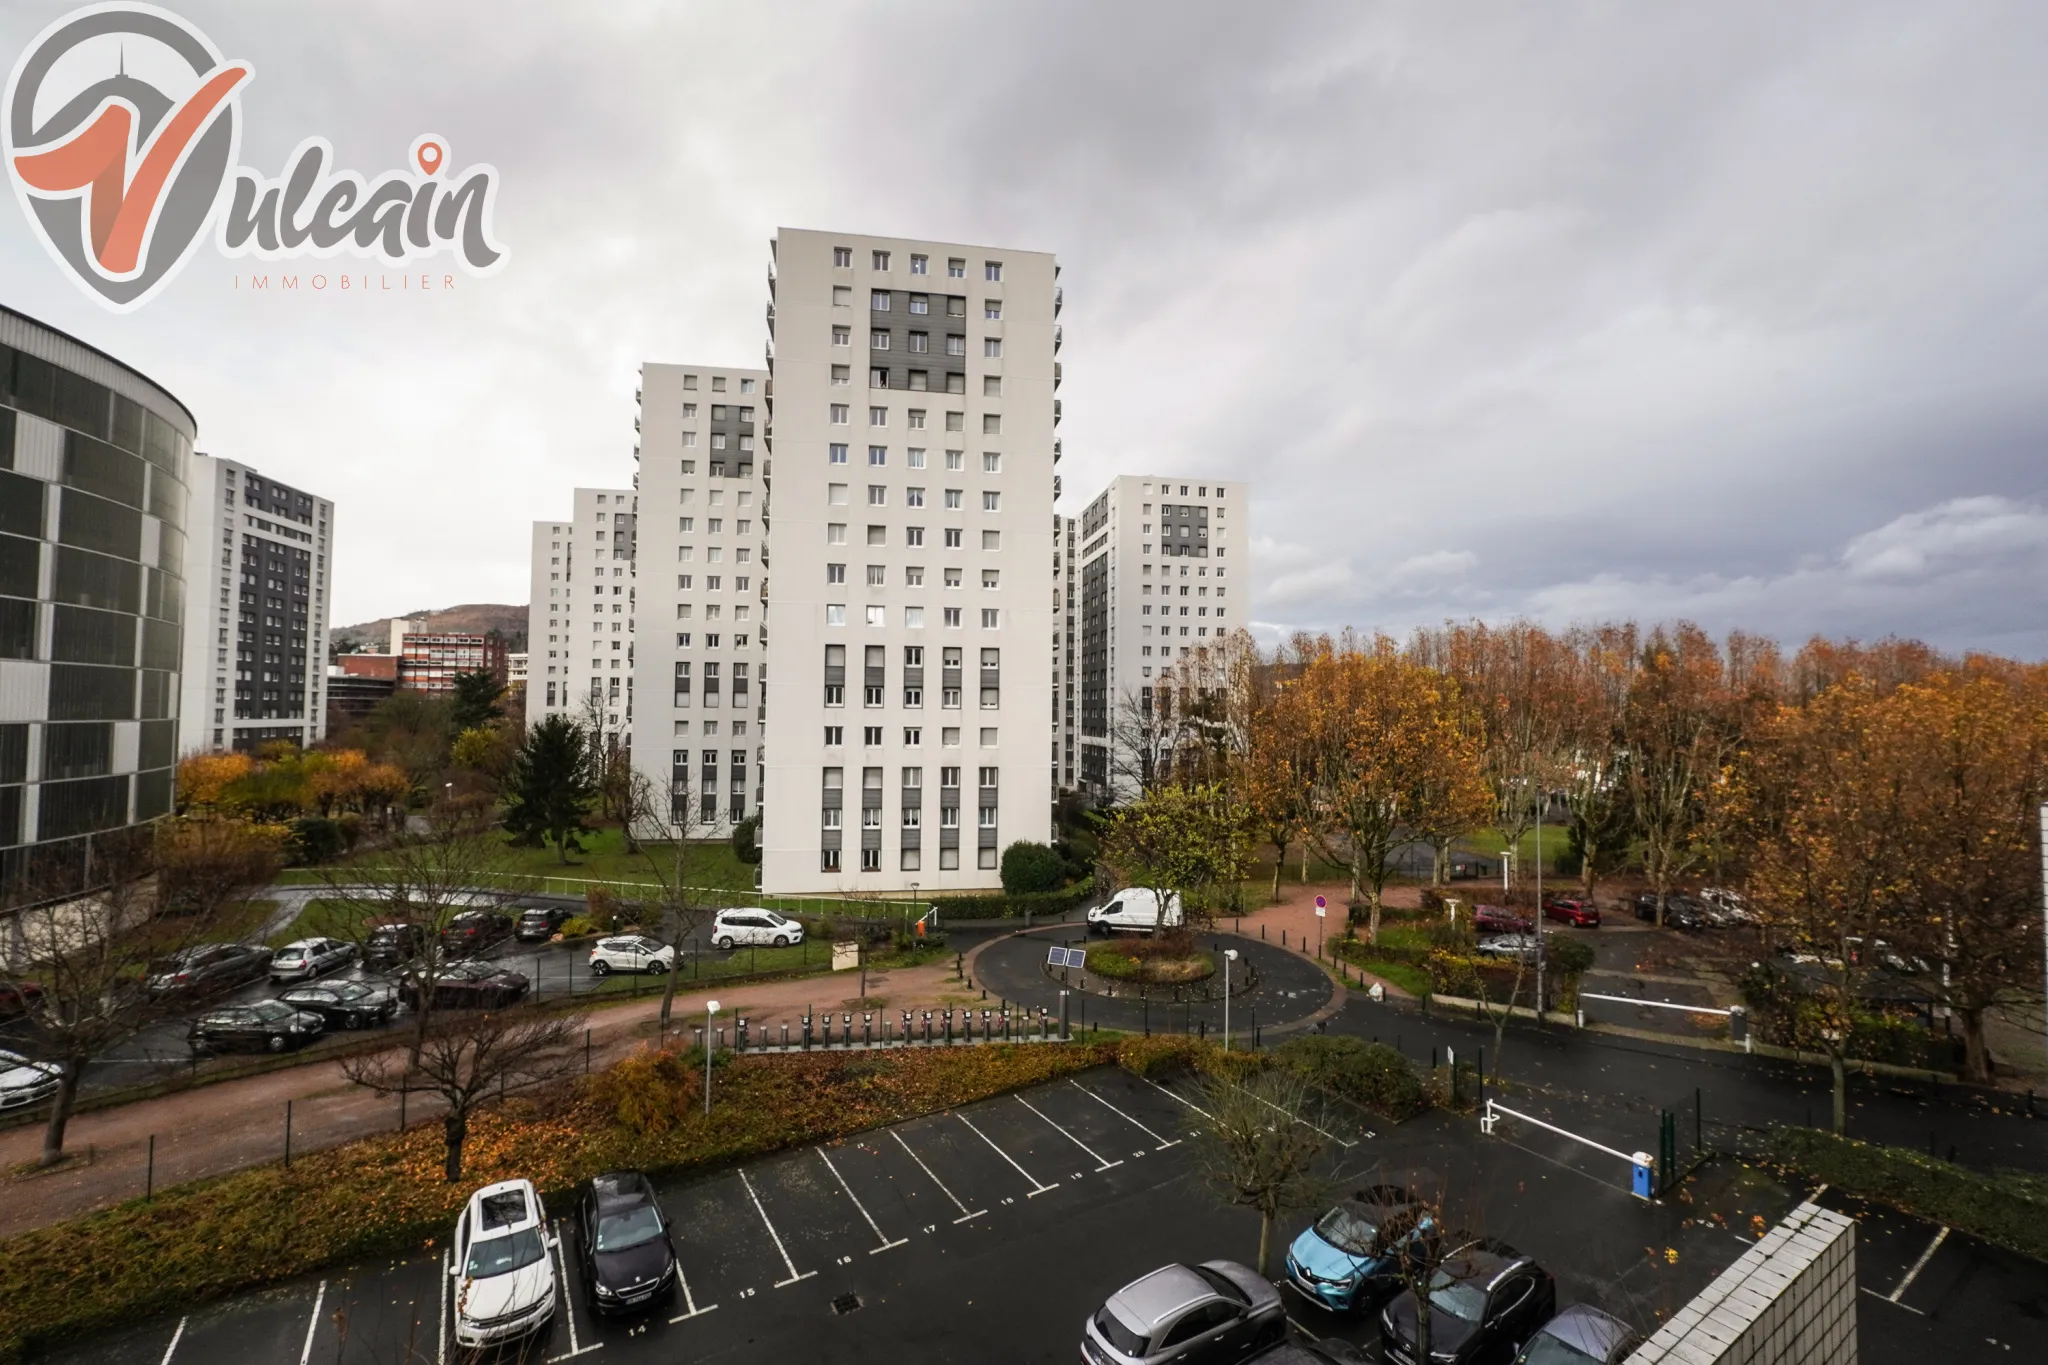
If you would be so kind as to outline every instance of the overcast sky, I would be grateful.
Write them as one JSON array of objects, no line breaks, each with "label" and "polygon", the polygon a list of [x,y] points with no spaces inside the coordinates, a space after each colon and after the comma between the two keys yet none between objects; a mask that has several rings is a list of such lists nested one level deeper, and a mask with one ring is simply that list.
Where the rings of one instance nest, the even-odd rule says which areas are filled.
[{"label": "overcast sky", "polygon": [[[1716,630],[1921,636],[1946,646],[2048,656],[2048,156],[2047,8],[2037,4],[1008,4],[347,3],[180,3],[174,7],[256,72],[243,97],[242,163],[275,176],[300,138],[320,133],[367,175],[399,165],[418,133],[446,134],[455,164],[495,163],[506,269],[441,296],[249,296],[210,243],[139,313],[111,316],[58,275],[13,204],[0,204],[0,300],[107,349],[163,382],[197,413],[202,445],[337,502],[336,624],[461,601],[525,601],[529,521],[567,513],[571,488],[630,480],[636,366],[643,360],[760,364],[768,238],[782,224],[1054,250],[1064,266],[1064,478],[1070,514],[1117,471],[1250,480],[1256,617],[1264,628],[1406,628],[1451,617],[1691,617]],[[65,5],[9,0],[0,11],[0,66]]]}]

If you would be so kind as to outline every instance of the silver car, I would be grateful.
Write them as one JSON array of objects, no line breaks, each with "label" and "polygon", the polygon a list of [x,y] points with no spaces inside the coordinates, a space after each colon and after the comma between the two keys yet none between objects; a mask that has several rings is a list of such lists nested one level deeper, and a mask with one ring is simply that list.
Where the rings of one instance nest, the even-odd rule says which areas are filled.
[{"label": "silver car", "polygon": [[352,943],[325,937],[315,937],[295,941],[282,946],[273,954],[268,970],[271,981],[278,983],[311,980],[352,964],[358,956],[358,948]]},{"label": "silver car", "polygon": [[1234,1365],[1285,1339],[1286,1322],[1280,1297],[1274,1286],[1247,1266],[1227,1261],[1213,1261],[1194,1266],[1176,1264],[1163,1267],[1118,1290],[1085,1325],[1081,1357],[1091,1365]]},{"label": "silver car", "polygon": [[62,1074],[59,1068],[51,1064],[39,1062],[9,1051],[0,1050],[0,1111],[9,1111],[38,1104],[55,1094],[61,1082]]}]

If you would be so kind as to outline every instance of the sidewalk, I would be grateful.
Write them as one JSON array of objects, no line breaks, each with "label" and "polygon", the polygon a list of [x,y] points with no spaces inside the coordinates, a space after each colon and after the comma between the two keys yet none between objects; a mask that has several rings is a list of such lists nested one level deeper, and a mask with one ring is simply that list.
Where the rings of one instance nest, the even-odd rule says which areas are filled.
[{"label": "sidewalk", "polygon": [[[291,1151],[303,1153],[394,1130],[399,1124],[400,1101],[351,1086],[333,1064],[318,1063],[215,1084],[76,1116],[68,1127],[66,1164],[46,1173],[32,1170],[44,1137],[41,1124],[0,1132],[0,1188],[0,1238],[76,1216],[144,1193],[153,1135],[156,1189],[283,1159],[287,1103],[291,1106]],[[719,999],[721,1027],[744,1014],[755,1039],[778,1038],[785,1022],[795,1035],[807,1008],[860,1012],[858,971],[828,976],[754,984],[736,983],[676,995],[672,1029],[702,1022],[706,999]],[[867,1007],[896,1011],[965,1006],[971,995],[947,962],[868,973]],[[655,1032],[660,1003],[658,996],[589,1013],[591,1065],[595,1070],[618,1060]],[[438,1119],[443,1107],[433,1095],[413,1094],[404,1103],[407,1126]]]},{"label": "sidewalk", "polygon": [[[1314,956],[1317,946],[1344,937],[1349,889],[1348,883],[1304,884],[1283,878],[1279,904],[1263,904],[1267,888],[1259,888],[1259,907],[1238,919],[1218,920],[1218,928],[1236,927],[1245,934],[1257,938],[1263,929],[1266,941]],[[1388,887],[1382,898],[1383,907],[1412,910],[1420,906],[1420,889],[1413,886]],[[1360,989],[1378,983],[1394,999],[1412,999],[1408,992],[1391,982],[1351,966],[1350,973],[1362,982]],[[1314,898],[1320,893],[1328,901],[1326,917],[1319,921],[1314,914]]]}]

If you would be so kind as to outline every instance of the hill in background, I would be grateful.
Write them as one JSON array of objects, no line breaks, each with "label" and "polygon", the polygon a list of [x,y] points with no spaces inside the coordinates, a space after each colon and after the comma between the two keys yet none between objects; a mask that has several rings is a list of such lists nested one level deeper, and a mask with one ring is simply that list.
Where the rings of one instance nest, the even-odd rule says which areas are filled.
[{"label": "hill in background", "polygon": [[[479,633],[495,630],[506,639],[508,650],[515,653],[527,650],[527,605],[489,604],[463,604],[444,609],[408,612],[403,616],[418,623],[421,629]],[[337,628],[330,632],[331,652],[383,652],[388,646],[391,617]]]}]

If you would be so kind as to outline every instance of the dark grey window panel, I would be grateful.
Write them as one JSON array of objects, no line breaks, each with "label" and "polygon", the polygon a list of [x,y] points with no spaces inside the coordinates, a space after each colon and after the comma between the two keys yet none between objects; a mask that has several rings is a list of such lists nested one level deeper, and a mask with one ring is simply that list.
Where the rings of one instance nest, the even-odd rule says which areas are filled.
[{"label": "dark grey window panel", "polygon": [[959,829],[955,828],[941,828],[940,832],[939,847],[957,849],[959,845]]},{"label": "dark grey window panel", "polygon": [[119,394],[113,394],[111,439],[114,444],[135,454],[143,453],[144,410],[139,404]]},{"label": "dark grey window panel", "polygon": [[39,789],[38,841],[74,836],[127,824],[129,777],[122,775],[43,784]]},{"label": "dark grey window panel", "polygon": [[32,599],[39,597],[40,546],[38,541],[17,536],[0,535],[0,594]]},{"label": "dark grey window panel", "polygon": [[160,523],[159,550],[155,567],[174,575],[181,574],[184,561],[186,537],[182,531],[168,523]]},{"label": "dark grey window panel", "polygon": [[19,844],[23,841],[22,820],[24,801],[24,788],[20,786],[0,787],[0,848]]},{"label": "dark grey window panel", "polygon": [[[176,624],[144,617],[142,624],[142,649],[140,661],[143,667],[172,671],[178,670],[180,662],[180,629]],[[303,683],[302,671],[292,677],[292,682]]]},{"label": "dark grey window panel", "polygon": [[[69,663],[54,663],[50,668],[49,718],[54,721],[135,719],[135,671],[131,668],[111,668]],[[167,679],[170,674],[144,674],[145,681],[149,678]]]},{"label": "dark grey window panel", "polygon": [[139,822],[170,813],[172,800],[173,768],[163,768],[157,770],[139,773],[135,779],[135,817]]},{"label": "dark grey window panel", "polygon": [[0,783],[20,783],[26,780],[28,732],[29,728],[26,723],[0,725]]},{"label": "dark grey window panel", "polygon": [[65,438],[62,481],[66,485],[137,508],[144,506],[147,467],[141,459],[102,441],[70,431]]},{"label": "dark grey window panel", "polygon": [[861,848],[866,849],[875,849],[879,850],[882,846],[882,831],[878,828],[864,828],[861,832]]},{"label": "dark grey window panel", "polygon": [[923,832],[921,828],[906,828],[901,831],[900,848],[905,849],[919,850],[922,846],[921,837]]},{"label": "dark grey window panel", "polygon": [[136,662],[136,618],[129,615],[61,604],[53,607],[52,659],[63,662],[100,664],[133,667]]},{"label": "dark grey window panel", "polygon": [[862,808],[880,808],[882,804],[882,790],[878,788],[862,790]]},{"label": "dark grey window panel", "polygon": [[37,640],[37,605],[34,601],[0,596],[0,658],[34,659]]},{"label": "dark grey window panel", "polygon": [[39,539],[44,533],[45,484],[41,480],[8,471],[0,471],[0,532]]},{"label": "dark grey window panel", "polygon": [[182,469],[190,453],[189,441],[172,426],[151,412],[144,412],[143,454],[151,463],[173,474]]},{"label": "dark grey window panel", "polygon": [[990,849],[997,847],[998,830],[991,828],[979,828],[977,848]]},{"label": "dark grey window panel", "polygon": [[110,773],[112,764],[113,726],[107,723],[57,724],[43,726],[41,778],[46,781],[102,776]]},{"label": "dark grey window panel", "polygon": [[182,482],[159,470],[151,477],[147,509],[150,513],[179,527],[187,525],[186,513],[189,499],[188,491]]},{"label": "dark grey window panel", "polygon": [[842,841],[843,831],[836,829],[822,830],[821,839],[821,849],[836,851],[842,849]]},{"label": "dark grey window panel", "polygon": [[133,560],[141,558],[142,515],[138,510],[73,490],[66,490],[60,508],[59,542]]},{"label": "dark grey window panel", "polygon": [[172,767],[176,761],[176,722],[171,720],[144,721],[140,726],[138,768],[145,770]]},{"label": "dark grey window panel", "polygon": [[922,787],[902,787],[901,791],[900,806],[905,809],[913,809],[920,808],[922,804]]},{"label": "dark grey window panel", "polygon": [[12,408],[0,408],[0,470],[11,470],[14,466],[14,451],[16,423],[16,414]]},{"label": "dark grey window panel", "polygon": [[167,718],[171,716],[171,700],[177,675],[169,672],[145,670],[140,673],[140,719],[146,720]]},{"label": "dark grey window panel", "polygon": [[49,416],[53,421],[103,440],[109,435],[111,400],[111,392],[98,383],[60,367],[56,371],[53,390],[53,407]]}]

